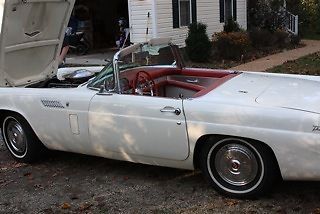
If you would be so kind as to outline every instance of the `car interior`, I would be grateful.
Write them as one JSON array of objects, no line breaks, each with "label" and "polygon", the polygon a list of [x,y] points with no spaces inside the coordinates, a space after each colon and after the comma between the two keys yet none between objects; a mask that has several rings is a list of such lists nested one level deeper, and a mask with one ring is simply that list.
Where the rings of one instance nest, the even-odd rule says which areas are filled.
[{"label": "car interior", "polygon": [[[132,65],[132,67],[128,67],[120,68],[120,83],[121,93],[128,94],[151,96],[174,98],[192,98],[199,97],[211,91],[238,74],[237,72],[223,71],[208,69],[188,68],[184,68],[184,65],[178,65],[176,60],[183,61],[180,51],[173,46],[157,46],[147,45],[142,47],[139,52],[133,52],[129,54],[123,54],[119,62],[119,68],[123,65],[128,66]],[[179,53],[174,53],[177,49]]]},{"label": "car interior", "polygon": [[129,94],[144,95],[173,98],[194,98],[202,96],[206,94],[237,75],[239,74],[225,71],[218,71],[206,69],[186,68],[181,69],[166,67],[141,67],[139,68],[129,69],[120,73],[120,81],[121,89],[123,94]]},{"label": "car interior", "polygon": [[[144,50],[143,48],[138,52],[127,51],[118,59],[120,93],[125,94],[129,94],[134,95],[184,99],[200,97],[208,93],[239,74],[239,72],[226,71],[220,70],[193,68],[187,68],[177,65],[176,58],[173,53],[173,49],[169,46],[162,47],[154,46],[147,46]],[[56,79],[50,79],[44,82],[29,87],[57,88],[70,88],[77,87],[92,78],[94,74],[82,70],[78,70],[65,77],[65,81],[60,81]],[[113,64],[109,64],[87,85],[91,89],[100,91],[102,89],[110,92],[115,91],[115,81]]]}]

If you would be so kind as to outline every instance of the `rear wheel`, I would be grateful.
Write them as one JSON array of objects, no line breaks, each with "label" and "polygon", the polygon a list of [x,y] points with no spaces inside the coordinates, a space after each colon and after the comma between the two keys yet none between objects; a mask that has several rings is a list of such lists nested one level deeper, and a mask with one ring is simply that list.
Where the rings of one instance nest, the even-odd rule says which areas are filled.
[{"label": "rear wheel", "polygon": [[4,117],[1,128],[2,133],[4,142],[7,148],[16,161],[29,163],[38,160],[38,159],[45,149],[44,147],[37,137],[28,123],[24,118],[19,115],[11,114],[13,115],[8,115]]},{"label": "rear wheel", "polygon": [[267,192],[275,181],[278,175],[278,171],[276,163],[269,150],[266,146],[258,143],[254,143],[238,138],[229,138],[221,139],[211,138],[201,150],[200,165],[205,176],[217,191],[228,196],[240,198],[249,198],[256,197]]}]

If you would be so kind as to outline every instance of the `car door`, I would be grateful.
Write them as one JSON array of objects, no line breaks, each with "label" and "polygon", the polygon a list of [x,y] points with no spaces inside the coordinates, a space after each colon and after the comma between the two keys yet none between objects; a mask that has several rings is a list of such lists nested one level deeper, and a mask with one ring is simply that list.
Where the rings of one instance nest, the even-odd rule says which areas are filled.
[{"label": "car door", "polygon": [[189,147],[187,135],[185,117],[183,111],[183,101],[179,99],[172,99],[156,97],[127,95],[115,94],[97,94],[92,99],[89,110],[89,129],[91,142],[99,155],[103,155],[110,151],[121,153],[130,159],[130,155],[138,155],[148,157],[160,158],[174,160],[185,160],[189,154]]}]

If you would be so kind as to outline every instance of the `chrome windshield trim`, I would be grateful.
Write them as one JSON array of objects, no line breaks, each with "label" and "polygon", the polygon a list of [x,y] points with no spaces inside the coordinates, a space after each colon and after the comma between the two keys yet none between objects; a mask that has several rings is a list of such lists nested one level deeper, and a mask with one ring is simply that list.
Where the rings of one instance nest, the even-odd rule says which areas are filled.
[{"label": "chrome windshield trim", "polygon": [[[144,47],[142,46],[148,44],[152,46],[153,46],[161,44],[165,44],[170,46],[172,48],[173,46],[170,38],[154,38],[156,39],[152,39],[148,42],[142,43],[137,43],[130,46],[119,51],[114,55],[112,63],[113,63],[114,79],[115,86],[114,91],[119,94],[121,94],[120,75],[119,62],[121,58],[132,53],[133,53],[138,50],[138,49]],[[175,53],[173,53],[175,58],[177,58],[177,54]],[[178,59],[175,59],[180,61],[180,60],[179,56]],[[177,65],[174,66],[177,67]]]},{"label": "chrome windshield trim", "polygon": [[113,61],[114,75],[115,89],[116,93],[121,94],[120,77],[120,71],[118,63],[120,58],[125,56],[134,52],[140,48],[141,48],[143,44],[139,43],[132,45],[117,52],[114,56]]},{"label": "chrome windshield trim", "polygon": [[118,56],[116,57],[114,57],[113,64],[114,70],[113,68],[114,72],[114,80],[115,86],[114,90],[118,93],[121,94],[120,85],[120,79],[119,81],[120,72],[118,63],[119,59],[118,61]]}]

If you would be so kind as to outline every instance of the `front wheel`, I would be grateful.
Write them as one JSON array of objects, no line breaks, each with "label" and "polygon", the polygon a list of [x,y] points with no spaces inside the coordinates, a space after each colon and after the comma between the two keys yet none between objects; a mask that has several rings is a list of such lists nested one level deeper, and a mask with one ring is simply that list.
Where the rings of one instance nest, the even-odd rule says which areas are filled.
[{"label": "front wheel", "polygon": [[7,148],[15,160],[22,162],[28,163],[36,161],[45,150],[44,146],[42,144],[39,140],[26,120],[22,117],[18,115],[13,114],[5,117],[2,123],[1,129],[3,137],[4,142]]},{"label": "front wheel", "polygon": [[239,198],[251,198],[256,197],[267,192],[275,181],[278,175],[277,165],[271,153],[267,147],[259,143],[254,143],[238,138],[227,138],[221,139],[211,138],[201,150],[200,162],[200,166],[205,176],[217,191],[227,196]]}]

